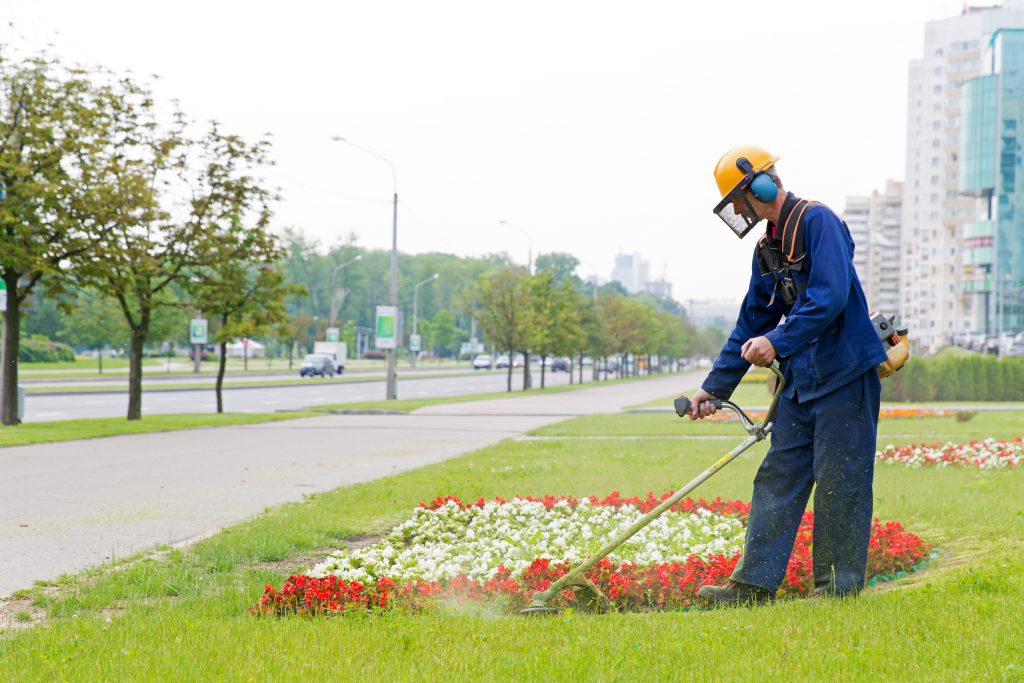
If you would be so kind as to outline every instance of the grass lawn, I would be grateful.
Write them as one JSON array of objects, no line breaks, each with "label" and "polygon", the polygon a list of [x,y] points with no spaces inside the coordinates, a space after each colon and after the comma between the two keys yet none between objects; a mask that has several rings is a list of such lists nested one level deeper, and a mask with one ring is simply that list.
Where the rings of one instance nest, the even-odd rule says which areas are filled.
[{"label": "grass lawn", "polygon": [[[696,421],[678,417],[671,413],[634,413],[611,418],[597,415],[580,417],[534,430],[531,434],[542,436],[580,436],[587,435],[610,436],[682,436],[738,435],[737,442],[744,433],[738,423]],[[1010,438],[1024,433],[1024,411],[980,411],[967,423],[958,422],[955,416],[888,419],[879,422],[879,440],[882,446],[899,437],[900,442],[919,441],[923,440],[929,443],[939,440],[964,440],[965,435],[970,438],[983,437]]]},{"label": "grass lawn", "polygon": [[[649,436],[660,419],[666,438],[599,440],[579,439],[511,440],[443,463],[308,498],[304,503],[281,506],[185,550],[138,560],[117,570],[68,578],[62,591],[39,587],[28,598],[51,615],[50,625],[0,636],[3,678],[17,680],[311,679],[320,677],[361,680],[658,680],[1022,680],[1024,670],[1024,471],[911,470],[894,464],[877,467],[875,516],[900,520],[943,552],[929,570],[846,601],[792,601],[759,608],[650,614],[569,615],[533,619],[451,608],[427,614],[352,615],[333,619],[255,619],[246,614],[267,581],[278,584],[293,570],[303,570],[348,536],[382,531],[406,517],[416,503],[447,492],[464,498],[552,493],[581,495],[619,490],[626,495],[665,490],[689,480],[733,443],[722,438],[678,440],[675,433],[743,436],[737,425],[693,424],[667,415],[626,415],[572,420],[562,431],[577,436],[608,434]],[[753,476],[766,447],[762,443],[715,476],[698,493],[749,500]],[[980,423],[981,416],[970,422],[942,424],[962,440],[987,436],[990,429],[1013,427],[1009,422]],[[890,420],[901,429],[916,424],[918,433],[905,441],[933,440],[924,420]]]},{"label": "grass lawn", "polygon": [[123,418],[97,418],[23,424],[11,427],[0,427],[0,447],[16,446],[130,434],[235,425],[240,425],[308,417],[317,414],[306,412],[289,413],[224,413],[178,414],[145,416],[140,420],[129,421]]}]

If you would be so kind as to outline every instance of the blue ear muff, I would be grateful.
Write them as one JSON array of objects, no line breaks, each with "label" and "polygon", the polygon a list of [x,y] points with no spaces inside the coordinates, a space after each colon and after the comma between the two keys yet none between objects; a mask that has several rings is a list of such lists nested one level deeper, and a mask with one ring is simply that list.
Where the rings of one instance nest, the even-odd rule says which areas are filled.
[{"label": "blue ear muff", "polygon": [[755,175],[749,184],[749,188],[754,197],[760,201],[765,203],[769,203],[775,200],[778,194],[778,188],[773,178],[764,172]]}]

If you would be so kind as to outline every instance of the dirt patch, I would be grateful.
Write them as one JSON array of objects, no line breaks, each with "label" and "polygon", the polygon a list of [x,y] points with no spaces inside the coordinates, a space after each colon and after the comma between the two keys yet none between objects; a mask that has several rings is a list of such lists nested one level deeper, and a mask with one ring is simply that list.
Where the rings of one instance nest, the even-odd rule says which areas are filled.
[{"label": "dirt patch", "polygon": [[59,595],[61,589],[57,586],[46,586],[27,592],[20,592],[14,596],[6,598],[0,598],[0,633],[44,625],[48,623],[48,617],[45,611],[34,604],[37,598],[41,594],[48,597],[54,597]]},{"label": "dirt patch", "polygon": [[[307,572],[315,565],[323,561],[329,554],[338,550],[339,545],[325,548],[320,548],[311,552],[274,561],[256,563],[250,566],[254,569],[267,570],[284,575],[288,575]],[[340,545],[349,551],[356,550],[373,544],[384,538],[385,534],[368,534],[355,535],[344,539]]]}]

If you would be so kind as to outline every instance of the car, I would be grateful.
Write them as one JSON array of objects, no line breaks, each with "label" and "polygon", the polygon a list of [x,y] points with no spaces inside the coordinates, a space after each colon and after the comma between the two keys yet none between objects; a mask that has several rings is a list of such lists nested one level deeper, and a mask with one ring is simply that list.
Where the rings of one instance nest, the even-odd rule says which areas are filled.
[{"label": "car", "polygon": [[552,372],[568,372],[570,369],[570,360],[565,357],[557,357],[553,356],[545,359],[544,366]]},{"label": "car", "polygon": [[1004,355],[1010,357],[1020,357],[1024,356],[1024,341],[1016,341],[1005,351]]},{"label": "car", "polygon": [[333,359],[329,356],[321,354],[309,354],[304,358],[300,367],[300,377],[312,376],[331,377],[335,376],[335,364]]},{"label": "car", "polygon": [[502,354],[497,356],[494,365],[495,369],[507,369],[509,366],[509,356],[506,354]]},{"label": "car", "polygon": [[472,366],[474,370],[490,370],[492,364],[490,355],[486,354],[480,354],[475,357],[472,362]]},{"label": "car", "polygon": [[516,353],[514,357],[512,363],[513,368],[520,368],[524,367],[525,360],[523,354]]}]

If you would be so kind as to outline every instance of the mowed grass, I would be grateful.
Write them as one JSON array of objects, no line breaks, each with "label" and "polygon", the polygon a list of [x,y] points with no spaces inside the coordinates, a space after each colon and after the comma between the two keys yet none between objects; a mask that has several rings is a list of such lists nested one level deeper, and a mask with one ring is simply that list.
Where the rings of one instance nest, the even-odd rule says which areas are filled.
[{"label": "mowed grass", "polygon": [[[246,613],[266,582],[279,584],[289,572],[302,570],[348,536],[383,531],[404,518],[417,503],[448,492],[468,499],[513,494],[603,494],[616,489],[627,495],[666,490],[688,481],[732,444],[722,438],[682,440],[670,436],[637,440],[563,438],[508,441],[447,462],[309,498],[305,503],[281,506],[182,552],[174,551],[112,570],[70,578],[58,597],[37,588],[35,602],[53,615],[50,625],[0,637],[3,678],[81,680],[296,680],[323,677],[345,680],[638,680],[1021,680],[1024,668],[1024,471],[982,473],[972,470],[913,470],[890,464],[876,468],[875,514],[882,519],[898,519],[943,551],[929,570],[846,601],[792,601],[759,608],[655,614],[564,615],[552,618],[525,618],[450,607],[426,614],[351,615],[332,619],[254,619]],[[700,495],[750,499],[752,478],[767,446],[761,443],[700,488]],[[692,424],[671,416],[601,416],[601,424],[622,435],[647,436],[655,418],[676,427]],[[988,435],[976,421],[950,424],[962,440]],[[703,428],[742,437],[737,425],[698,425]],[[570,421],[575,436],[588,436],[585,419]],[[907,440],[932,440],[926,430]]]},{"label": "mowed grass", "polygon": [[0,447],[16,446],[123,435],[211,427],[252,424],[313,416],[317,414],[312,412],[294,412],[290,413],[216,413],[152,415],[131,421],[124,418],[100,418],[31,423],[0,427]]},{"label": "mowed grass", "polygon": [[[738,422],[715,422],[678,417],[673,412],[660,413],[634,413],[618,416],[614,419],[599,415],[584,416],[533,430],[530,434],[538,436],[623,436],[656,437],[682,436],[689,437],[735,435],[739,441],[745,434]],[[997,438],[1012,438],[1024,433],[1024,411],[979,411],[967,422],[959,422],[956,416],[882,419],[879,423],[879,440],[882,446],[895,440],[900,442],[928,442],[992,437]]]}]

